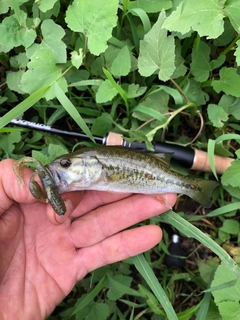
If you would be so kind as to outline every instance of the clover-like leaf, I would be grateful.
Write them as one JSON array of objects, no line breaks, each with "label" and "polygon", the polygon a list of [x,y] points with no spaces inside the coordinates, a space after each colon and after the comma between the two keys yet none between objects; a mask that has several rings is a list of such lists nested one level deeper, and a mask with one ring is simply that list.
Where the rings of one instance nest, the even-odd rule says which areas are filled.
[{"label": "clover-like leaf", "polygon": [[47,12],[48,10],[52,9],[54,5],[58,0],[38,0],[38,3],[37,1],[40,10],[43,12]]},{"label": "clover-like leaf", "polygon": [[104,103],[112,100],[118,93],[118,92],[116,89],[108,79],[105,80],[105,81],[101,83],[96,94],[96,99],[97,103]]},{"label": "clover-like leaf", "polygon": [[162,28],[163,23],[166,17],[165,13],[166,12],[162,11],[159,16],[157,22],[153,26],[149,32],[144,36],[144,40],[140,40],[140,53],[138,61],[139,73],[143,76],[147,77],[153,75],[157,70],[159,79],[165,81],[169,80],[175,70],[175,62],[174,64],[175,56],[175,51],[174,38],[172,35],[168,36],[166,30]]},{"label": "clover-like leaf", "polygon": [[71,52],[71,59],[72,65],[76,67],[77,69],[81,66],[83,59],[83,50],[81,49],[79,49],[79,52],[75,51]]},{"label": "clover-like leaf", "polygon": [[[67,90],[67,84],[65,78],[62,77],[62,73],[61,69],[56,66],[55,59],[53,53],[49,50],[45,48],[39,48],[35,52],[31,58],[31,60],[28,64],[28,71],[24,73],[21,83],[22,83],[21,88],[23,91],[30,94],[42,87],[50,85],[57,81],[59,85],[65,93]],[[50,89],[47,93],[46,98],[51,99],[55,97],[54,91]]]},{"label": "clover-like leaf", "polygon": [[224,15],[218,2],[218,0],[203,0],[199,1],[193,0],[182,0],[176,10],[167,18],[163,25],[163,27],[170,31],[176,31],[185,34],[192,30],[198,32],[200,36],[206,36],[209,38],[216,38],[222,34],[224,29],[223,25],[223,21]]},{"label": "clover-like leaf", "polygon": [[238,75],[235,68],[231,68],[223,67],[220,71],[220,79],[218,80],[214,80],[212,81],[212,85],[215,91],[218,93],[222,91],[226,94],[232,95],[232,96],[236,97],[240,97],[240,89],[239,91],[240,83],[240,75]]},{"label": "clover-like leaf", "polygon": [[121,76],[126,76],[130,72],[131,66],[131,59],[129,50],[127,46],[124,46],[117,55],[113,61],[111,68],[111,71],[113,75],[118,77]]},{"label": "clover-like leaf", "polygon": [[228,115],[224,109],[220,106],[213,104],[209,104],[208,107],[208,116],[210,121],[212,122],[214,126],[219,128],[223,126],[225,121],[229,120],[228,119]]},{"label": "clover-like leaf", "polygon": [[22,45],[26,48],[28,48],[34,41],[36,37],[36,33],[33,29],[28,27],[27,24],[27,15],[25,12],[21,11],[19,13],[21,24],[18,19],[16,15],[12,15],[8,17],[5,18],[0,25],[0,42],[1,50],[4,50],[6,52],[10,51],[12,48],[17,47]]},{"label": "clover-like leaf", "polygon": [[163,9],[167,10],[171,8],[172,6],[172,1],[170,0],[160,0],[162,1],[156,0],[147,1],[145,0],[137,0],[135,1],[131,1],[130,0],[128,9],[140,8],[141,9],[148,13],[155,13],[159,12]]},{"label": "clover-like leaf", "polygon": [[45,19],[47,20],[44,20],[41,26],[42,33],[43,39],[40,47],[44,47],[52,51],[56,63],[65,63],[66,61],[66,47],[65,43],[61,40],[64,37],[65,33],[64,29],[59,25],[54,22],[54,21],[50,19]]},{"label": "clover-like leaf", "polygon": [[192,54],[192,58],[191,69],[192,73],[194,76],[195,80],[199,82],[203,82],[207,80],[209,76],[209,72],[211,71],[210,56],[210,48],[207,44],[202,41],[198,42],[198,38],[197,38],[194,43]]},{"label": "clover-like leaf", "polygon": [[221,178],[222,184],[227,186],[228,185],[229,185],[233,187],[240,187],[240,161],[238,160],[236,160],[231,162],[231,166],[226,169],[223,174]]},{"label": "clover-like leaf", "polygon": [[70,29],[76,32],[82,32],[86,37],[89,50],[93,55],[98,55],[106,50],[107,46],[107,40],[111,37],[112,33],[112,29],[116,26],[117,20],[118,0],[104,1],[106,0],[74,0],[72,4],[68,6],[65,19]]}]

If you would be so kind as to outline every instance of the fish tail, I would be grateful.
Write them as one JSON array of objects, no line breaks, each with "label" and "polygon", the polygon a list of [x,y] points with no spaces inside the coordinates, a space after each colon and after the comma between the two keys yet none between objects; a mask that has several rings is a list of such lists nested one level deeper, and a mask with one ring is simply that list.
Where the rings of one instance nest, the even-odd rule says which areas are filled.
[{"label": "fish tail", "polygon": [[211,205],[211,199],[213,190],[220,184],[216,181],[209,180],[211,181],[200,179],[198,179],[194,181],[190,190],[188,194],[192,199],[199,203],[207,208],[209,208]]}]

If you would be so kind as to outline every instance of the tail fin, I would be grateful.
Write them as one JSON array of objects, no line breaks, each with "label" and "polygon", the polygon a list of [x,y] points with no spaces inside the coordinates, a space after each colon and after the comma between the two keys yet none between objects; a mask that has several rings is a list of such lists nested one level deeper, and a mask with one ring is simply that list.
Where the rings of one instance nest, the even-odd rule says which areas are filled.
[{"label": "tail fin", "polygon": [[199,203],[208,208],[211,206],[211,198],[213,190],[220,184],[216,181],[209,180],[211,181],[200,179],[193,179],[195,180],[193,185],[192,186],[191,190],[188,195],[194,200]]}]

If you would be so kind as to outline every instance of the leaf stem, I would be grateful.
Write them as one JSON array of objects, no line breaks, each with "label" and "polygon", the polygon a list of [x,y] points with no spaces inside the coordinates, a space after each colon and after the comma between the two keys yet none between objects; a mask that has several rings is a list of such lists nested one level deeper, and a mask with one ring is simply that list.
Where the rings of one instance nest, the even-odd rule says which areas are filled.
[{"label": "leaf stem", "polygon": [[174,111],[175,112],[170,113],[170,115],[169,117],[164,124],[161,124],[161,125],[157,127],[152,130],[146,135],[149,140],[150,141],[151,141],[155,133],[159,130],[163,128],[167,128],[167,127],[172,120],[176,115],[180,113],[184,110],[188,108],[192,108],[192,107],[196,108],[197,107],[195,103],[191,102],[188,103]]},{"label": "leaf stem", "polygon": [[221,52],[220,57],[221,55],[225,55],[230,51],[231,51],[233,47],[234,47],[236,43],[240,38],[240,34],[238,35],[237,35],[235,39]]},{"label": "leaf stem", "polygon": [[178,84],[171,78],[170,79],[170,80],[177,89],[182,95],[185,99],[187,103],[190,103],[190,101],[184,92]]}]

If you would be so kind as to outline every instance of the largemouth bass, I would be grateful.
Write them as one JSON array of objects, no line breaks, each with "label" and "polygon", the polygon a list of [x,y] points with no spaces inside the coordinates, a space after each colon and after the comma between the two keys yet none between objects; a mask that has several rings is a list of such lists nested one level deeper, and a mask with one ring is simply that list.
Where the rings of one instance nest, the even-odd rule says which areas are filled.
[{"label": "largemouth bass", "polygon": [[146,153],[129,148],[114,146],[96,146],[83,148],[75,152],[60,157],[56,159],[50,164],[46,166],[50,173],[59,193],[62,193],[77,190],[97,190],[121,193],[140,193],[154,195],[168,193],[180,193],[188,196],[206,207],[210,207],[212,191],[218,186],[218,182],[183,176],[171,170],[169,163],[171,155],[167,154]]}]

